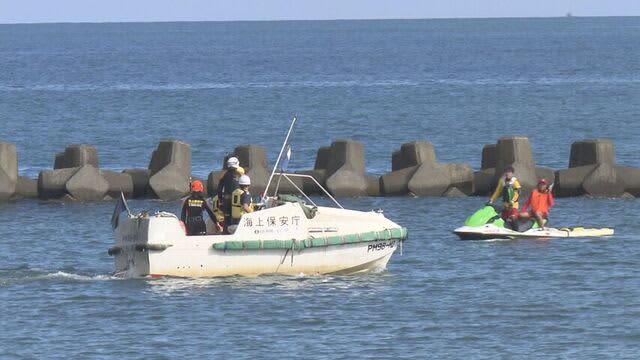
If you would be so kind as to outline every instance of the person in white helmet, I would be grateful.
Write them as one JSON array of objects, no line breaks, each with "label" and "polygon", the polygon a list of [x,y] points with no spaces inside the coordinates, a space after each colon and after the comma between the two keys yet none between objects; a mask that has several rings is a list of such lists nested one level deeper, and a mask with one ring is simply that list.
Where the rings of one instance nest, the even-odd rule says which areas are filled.
[{"label": "person in white helmet", "polygon": [[238,169],[240,166],[238,158],[233,155],[226,160],[226,171],[219,181],[217,190],[218,202],[220,209],[224,214],[224,225],[225,233],[228,233],[228,227],[231,223],[232,218],[231,217],[231,200],[232,194],[238,187],[238,182],[240,175]]},{"label": "person in white helmet", "polygon": [[253,212],[253,204],[251,195],[249,191],[249,187],[251,183],[249,176],[243,174],[239,179],[239,188],[234,191],[232,195],[232,224],[239,224],[241,218],[244,214]]}]

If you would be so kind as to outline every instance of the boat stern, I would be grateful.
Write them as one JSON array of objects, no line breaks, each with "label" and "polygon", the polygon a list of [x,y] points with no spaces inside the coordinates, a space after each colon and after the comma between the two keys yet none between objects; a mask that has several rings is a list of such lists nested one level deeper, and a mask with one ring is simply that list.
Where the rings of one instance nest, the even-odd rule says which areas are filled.
[{"label": "boat stern", "polygon": [[185,237],[184,231],[176,217],[172,213],[168,216],[156,215],[152,216],[144,215],[130,216],[122,220],[116,229],[116,244],[108,250],[109,255],[114,256],[116,276],[127,278],[136,278],[150,276],[153,270],[150,264],[150,255],[155,252],[163,251],[172,246],[177,241]]}]

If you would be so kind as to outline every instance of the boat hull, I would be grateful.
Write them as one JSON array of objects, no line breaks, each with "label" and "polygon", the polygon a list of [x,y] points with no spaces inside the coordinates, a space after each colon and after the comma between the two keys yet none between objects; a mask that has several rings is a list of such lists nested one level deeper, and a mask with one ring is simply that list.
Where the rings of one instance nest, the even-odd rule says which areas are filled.
[{"label": "boat hull", "polygon": [[349,245],[331,246],[324,248],[296,250],[260,250],[222,251],[210,249],[178,248],[168,249],[161,252],[148,252],[149,260],[148,274],[146,268],[146,264],[142,261],[142,268],[134,270],[135,276],[146,276],[211,277],[239,275],[252,276],[267,274],[299,275],[339,273],[344,274],[372,271],[384,269],[396,246],[393,240],[385,250],[373,252],[366,249],[377,242]]}]

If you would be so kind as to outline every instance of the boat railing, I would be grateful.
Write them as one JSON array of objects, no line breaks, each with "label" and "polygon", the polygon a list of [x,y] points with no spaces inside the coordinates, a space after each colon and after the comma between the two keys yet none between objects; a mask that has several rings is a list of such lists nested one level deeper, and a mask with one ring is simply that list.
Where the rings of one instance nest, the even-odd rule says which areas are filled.
[{"label": "boat railing", "polygon": [[280,184],[280,180],[283,178],[289,182],[308,202],[317,207],[316,203],[293,181],[292,182],[291,177],[296,178],[311,179],[318,188],[322,190],[323,194],[333,201],[336,206],[342,209],[344,209],[342,205],[330,194],[328,190],[323,187],[313,176],[305,174],[301,174],[287,173],[281,172],[276,174],[279,178],[276,184],[274,192],[274,196],[277,196],[279,190]]}]

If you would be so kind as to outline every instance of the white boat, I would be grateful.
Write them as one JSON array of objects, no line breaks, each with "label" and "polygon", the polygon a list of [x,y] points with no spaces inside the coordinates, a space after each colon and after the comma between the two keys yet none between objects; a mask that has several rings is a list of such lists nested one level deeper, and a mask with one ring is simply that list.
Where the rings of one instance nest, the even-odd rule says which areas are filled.
[{"label": "white boat", "polygon": [[296,198],[278,195],[276,189],[273,196],[263,198],[263,209],[243,215],[233,235],[221,235],[186,236],[184,229],[176,215],[167,212],[131,214],[123,197],[120,202],[127,210],[128,216],[121,221],[116,221],[116,243],[108,252],[115,257],[116,274],[123,277],[171,276],[182,277],[212,277],[238,275],[282,274],[293,275],[306,274],[348,274],[384,270],[392,255],[407,237],[407,230],[385,217],[382,211],[358,211],[344,209],[320,184],[316,183],[334,203],[336,207],[318,206],[289,179],[294,176],[313,178],[307,175],[287,174],[281,173],[279,180],[290,181],[306,199],[307,203]]}]

